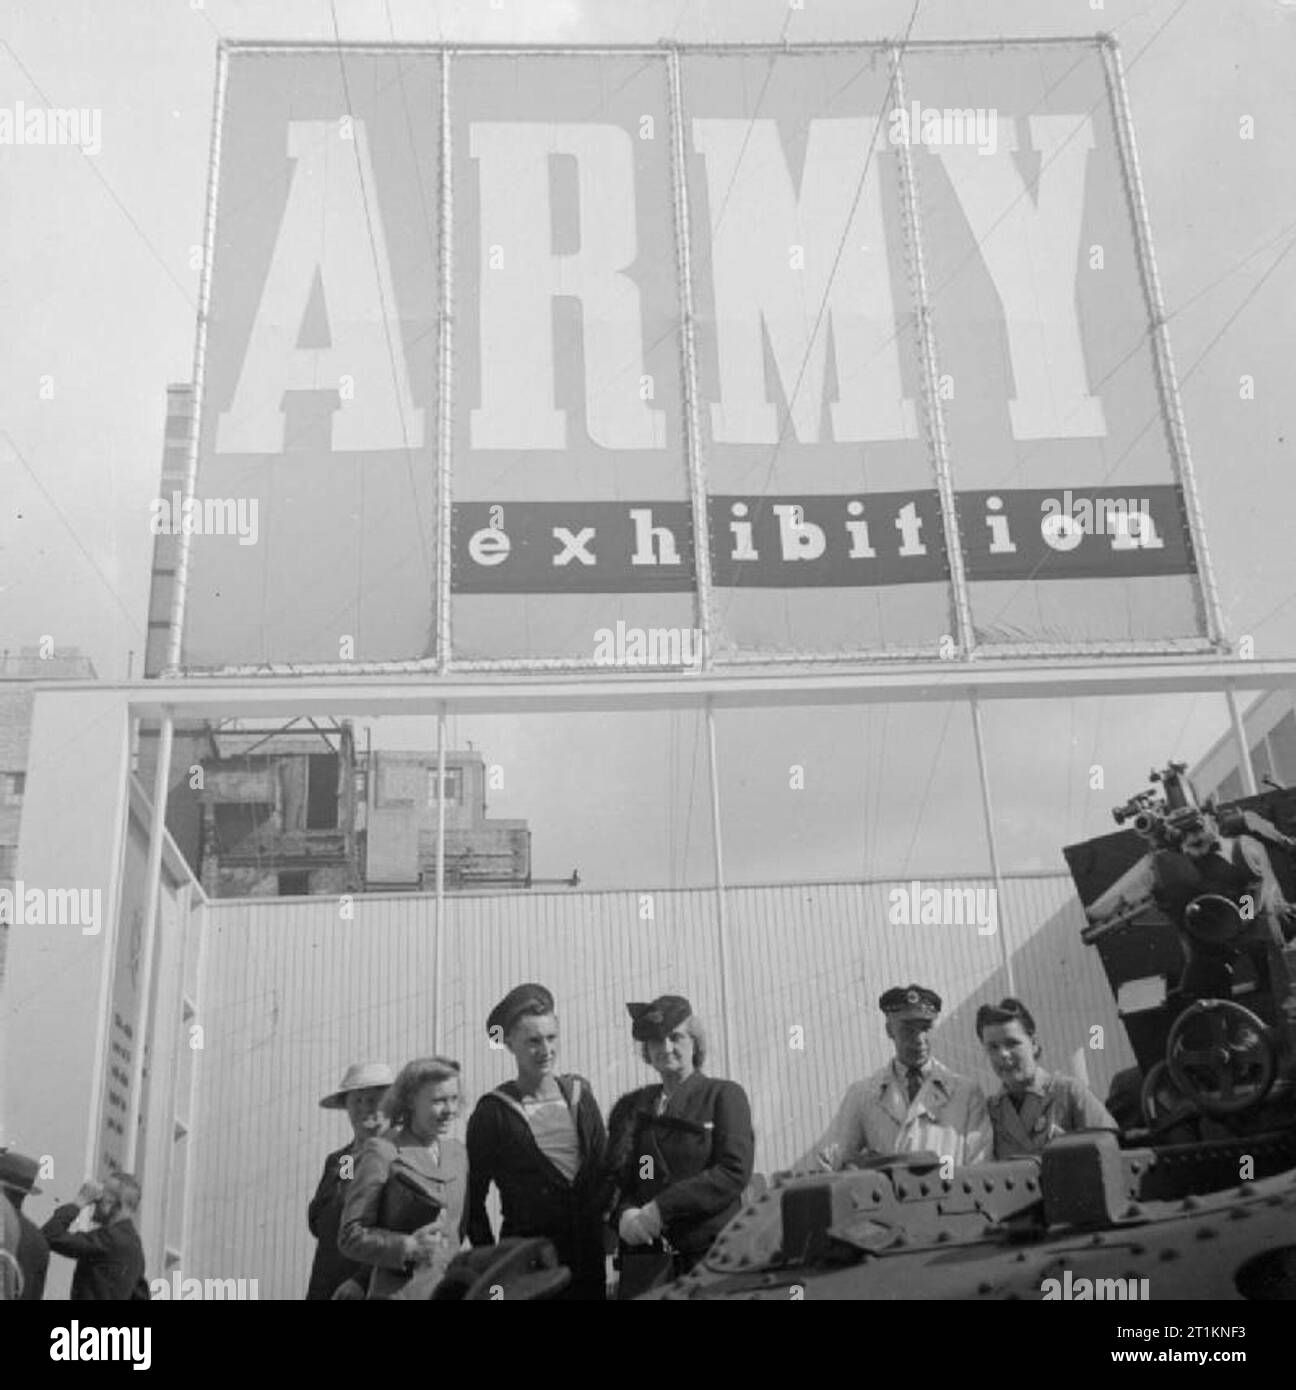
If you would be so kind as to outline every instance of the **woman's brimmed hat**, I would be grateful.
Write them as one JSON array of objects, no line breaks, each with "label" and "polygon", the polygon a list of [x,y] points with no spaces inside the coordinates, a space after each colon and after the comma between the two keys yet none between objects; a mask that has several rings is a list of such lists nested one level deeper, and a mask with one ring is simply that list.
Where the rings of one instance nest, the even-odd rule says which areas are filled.
[{"label": "woman's brimmed hat", "polygon": [[334,1109],[345,1109],[347,1093],[355,1091],[391,1087],[395,1076],[386,1064],[369,1062],[351,1065],[346,1071],[338,1088],[320,1101],[321,1108]]},{"label": "woman's brimmed hat", "polygon": [[693,1014],[691,1003],[683,996],[663,995],[649,1003],[627,1002],[626,1007],[632,1019],[632,1037],[637,1041],[660,1041]]},{"label": "woman's brimmed hat", "polygon": [[492,1010],[486,1022],[487,1033],[491,1033],[498,1027],[505,1036],[521,1017],[531,1014],[541,1015],[554,1013],[555,1001],[550,991],[542,985],[535,983],[526,983],[511,989]]}]

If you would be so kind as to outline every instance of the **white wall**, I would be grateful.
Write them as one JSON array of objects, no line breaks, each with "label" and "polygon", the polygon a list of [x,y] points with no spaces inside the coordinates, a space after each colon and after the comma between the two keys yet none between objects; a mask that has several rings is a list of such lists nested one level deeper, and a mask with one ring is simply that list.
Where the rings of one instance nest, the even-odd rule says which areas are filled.
[{"label": "white wall", "polygon": [[[23,1211],[42,1222],[58,1202],[70,1200],[86,1176],[100,1178],[123,1160],[131,1068],[128,1035],[112,1021],[118,1016],[135,1032],[138,989],[143,977],[142,934],[147,896],[144,878],[151,810],[142,789],[130,780],[127,711],[121,693],[82,689],[37,692],[16,876],[27,889],[90,889],[99,891],[99,932],[88,934],[78,925],[16,923],[10,930],[7,973],[0,995],[0,1047],[3,1053],[0,1140],[45,1162],[40,1195],[27,1198]],[[155,1002],[135,1171],[144,1185],[139,1223],[152,1275],[161,1271],[164,1236],[183,1229],[178,1212],[166,1213],[173,1124],[183,1063],[180,1018],[181,987],[192,977],[199,917],[189,909],[190,896],[202,897],[169,839],[164,848],[152,996]],[[53,1259],[45,1296],[60,1299],[69,1293],[72,1261]],[[105,1113],[123,1125],[118,1133],[104,1128]]]},{"label": "white wall", "polygon": [[[44,1196],[28,1198],[23,1211],[38,1222],[46,1219],[56,1199],[70,1200],[84,1177],[93,1148],[91,1119],[102,1069],[100,1021],[116,932],[116,892],[128,773],[128,729],[125,702],[118,693],[85,690],[39,692],[34,708],[16,877],[30,888],[99,888],[104,909],[100,934],[84,936],[79,926],[13,925],[10,929],[6,977],[0,1004],[0,1034],[4,1048],[3,1140],[13,1148],[52,1161],[53,1176],[39,1180]],[[70,1262],[54,1257],[46,1297],[65,1297],[70,1286]]]}]

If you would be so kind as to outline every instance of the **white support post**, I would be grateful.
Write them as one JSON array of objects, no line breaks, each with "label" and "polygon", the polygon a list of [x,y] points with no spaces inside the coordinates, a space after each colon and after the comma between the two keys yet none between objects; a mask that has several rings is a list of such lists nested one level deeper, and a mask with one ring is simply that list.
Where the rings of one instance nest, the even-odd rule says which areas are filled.
[{"label": "white support post", "polygon": [[97,1032],[85,1144],[84,1171],[87,1178],[93,1177],[98,1169],[106,1088],[106,1057],[109,1044],[107,1023],[113,983],[116,945],[123,932],[121,905],[129,834],[132,764],[132,751],[138,748],[141,736],[140,720],[127,713],[127,744],[114,821],[114,841],[117,846],[107,896],[111,914],[111,926],[105,941],[100,966],[100,977],[94,1017],[101,1022]]},{"label": "white support post", "polygon": [[435,641],[436,669],[442,676],[448,671],[452,655],[451,623],[452,551],[453,382],[454,308],[452,142],[450,120],[451,51],[444,49],[441,55],[441,133],[439,159],[439,227],[440,295],[437,475],[437,571],[435,589],[436,634]]},{"label": "white support post", "polygon": [[437,764],[438,798],[436,864],[436,898],[434,948],[434,1021],[433,1032],[435,1053],[441,1054],[445,1033],[443,1021],[443,976],[444,942],[445,829],[446,721],[445,706],[442,702],[437,711],[437,735],[438,755]]},{"label": "white support post", "polygon": [[1016,989],[1008,936],[1002,878],[1000,869],[989,780],[979,705],[976,695],[971,694],[969,701],[991,874],[996,896],[996,919],[1001,958],[1008,995],[1015,995]]},{"label": "white support post", "polygon": [[733,1043],[729,980],[726,899],[718,776],[718,759],[714,711],[709,699],[706,707],[714,866],[717,907],[720,1001],[725,1067],[731,1071],[736,1060]]},{"label": "white support post", "polygon": [[1238,753],[1238,764],[1244,795],[1253,797],[1259,793],[1247,735],[1235,688],[1229,685],[1225,692],[1231,726]]},{"label": "white support post", "polygon": [[173,734],[173,712],[167,707],[161,721],[154,782],[145,877],[145,910],[142,934],[139,985],[133,1022],[134,1032],[123,1163],[126,1171],[134,1172],[138,1148],[139,1124],[143,1099],[143,1076],[146,1051],[149,1039],[151,993],[160,901],[162,856],[165,833]]}]

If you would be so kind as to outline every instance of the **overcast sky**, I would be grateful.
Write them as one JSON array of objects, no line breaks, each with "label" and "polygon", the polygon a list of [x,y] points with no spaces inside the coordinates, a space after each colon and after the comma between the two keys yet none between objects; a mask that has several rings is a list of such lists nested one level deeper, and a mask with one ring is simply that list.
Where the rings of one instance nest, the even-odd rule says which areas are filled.
[{"label": "overcast sky", "polygon": [[[223,0],[11,0],[0,19],[0,103],[101,109],[103,150],[0,146],[0,649],[52,638],[88,652],[105,678],[141,668],[151,545],[148,503],[157,490],[167,383],[191,379],[198,276],[191,254],[202,234],[217,37],[332,40],[334,20],[327,2],[227,3]],[[1296,652],[1296,548],[1293,544],[1293,356],[1296,351],[1296,6],[1277,0],[944,0],[926,0],[913,27],[915,38],[1115,32],[1122,44],[1147,197],[1211,556],[1228,633],[1253,636],[1257,657]],[[749,881],[973,870],[985,862],[965,707],[723,716],[718,741],[728,877]],[[536,873],[559,876],[577,865],[591,886],[705,883],[711,872],[706,736],[690,716],[454,721],[455,742],[471,738],[505,773],[491,813],[528,818],[535,833]],[[1005,865],[1060,868],[1059,845],[1112,828],[1108,808],[1137,788],[1151,763],[1199,755],[1225,728],[1222,697],[990,706],[985,715]],[[565,41],[879,39],[903,32],[913,1],[658,0],[413,2],[337,0],[342,39]],[[379,741],[394,746],[427,733],[387,728]],[[1106,787],[1090,790],[1091,764],[1103,764]],[[1242,376],[1254,377],[1254,399],[1239,398]],[[1243,117],[1254,117],[1254,139],[1239,138]]]}]

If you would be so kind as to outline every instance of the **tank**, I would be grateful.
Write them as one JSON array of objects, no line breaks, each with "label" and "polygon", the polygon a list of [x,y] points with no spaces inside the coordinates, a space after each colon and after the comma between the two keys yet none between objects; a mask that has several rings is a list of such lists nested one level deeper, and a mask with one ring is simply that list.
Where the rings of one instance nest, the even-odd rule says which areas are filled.
[{"label": "tank", "polygon": [[1259,796],[1220,804],[1199,802],[1182,764],[1170,763],[1113,813],[1119,831],[1063,850],[1085,913],[1084,940],[1097,952],[1139,1066],[1116,1076],[1106,1102],[1121,1131],[1088,1131],[1059,1136],[1039,1156],[945,1170],[934,1153],[877,1158],[839,1173],[779,1177],[747,1203],[692,1272],[646,1299],[1131,1299],[1290,1300],[1296,1296],[1296,957],[1290,944],[1296,921],[1296,792],[1274,787]]}]

